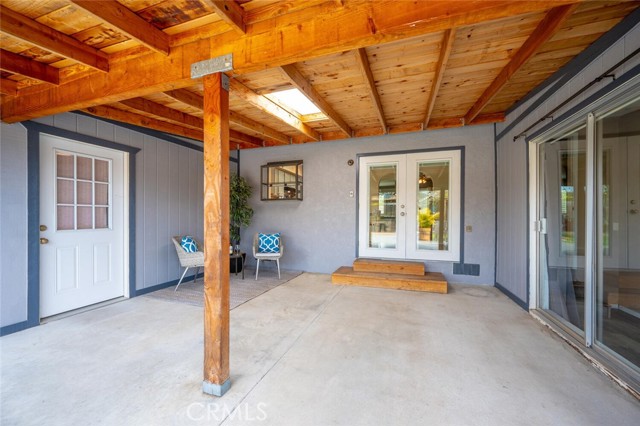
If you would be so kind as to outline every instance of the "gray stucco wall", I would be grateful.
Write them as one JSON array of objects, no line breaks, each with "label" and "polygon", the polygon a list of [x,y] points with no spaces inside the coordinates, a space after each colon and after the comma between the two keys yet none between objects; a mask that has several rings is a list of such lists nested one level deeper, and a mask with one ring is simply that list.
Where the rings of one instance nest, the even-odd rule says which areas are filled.
[{"label": "gray stucco wall", "polygon": [[[500,134],[518,118],[524,116],[520,122],[497,141],[497,198],[498,202],[497,217],[497,257],[496,282],[524,302],[527,300],[527,279],[529,271],[529,258],[527,254],[527,237],[530,225],[527,221],[527,202],[529,195],[527,184],[528,169],[527,158],[527,144],[523,136],[514,142],[514,138],[541,119],[548,116],[551,111],[591,82],[615,64],[640,47],[640,25],[636,25],[623,37],[612,43],[605,52],[595,58],[588,66],[576,71],[571,79],[559,89],[552,93],[547,89],[512,111],[506,118],[505,122],[497,124],[497,133]],[[612,82],[612,78],[605,78],[553,114],[556,118]],[[640,64],[640,56],[636,56],[614,71],[618,77]],[[526,115],[523,113],[542,95],[546,99],[538,108]],[[530,130],[528,135],[550,122],[548,119]]]},{"label": "gray stucco wall", "polygon": [[[464,146],[466,159],[464,167],[465,176],[464,225],[472,225],[473,231],[464,235],[464,263],[480,264],[480,276],[456,275],[452,274],[452,262],[426,262],[428,270],[442,272],[450,282],[494,285],[494,240],[495,234],[494,217],[494,155],[493,126],[473,126],[473,127],[366,138],[247,150],[241,152],[241,173],[255,189],[250,203],[255,211],[252,225],[243,231],[241,248],[251,254],[252,235],[256,232],[281,232],[286,240],[286,251],[281,261],[282,268],[327,273],[332,272],[340,266],[352,264],[356,253],[356,212],[357,194],[356,181],[357,165],[348,166],[347,161],[352,158],[355,162],[357,154]],[[304,201],[259,201],[260,166],[268,162],[292,160],[304,160]],[[354,191],[354,198],[349,197],[350,191]]]},{"label": "gray stucco wall", "polygon": [[[181,273],[174,247],[170,240],[171,236],[188,234],[203,238],[203,161],[201,152],[119,126],[77,114],[67,113],[35,120],[40,123],[142,149],[136,156],[136,228],[135,232],[136,248],[136,288],[139,290],[177,279]],[[9,125],[3,123],[0,147],[0,254],[2,269],[0,273],[0,327],[25,321],[27,317],[27,257],[26,250],[27,228],[27,132],[21,124]]]},{"label": "gray stucco wall", "polygon": [[27,172],[27,158],[26,129],[20,124],[9,125],[1,122],[0,127],[0,326],[27,321]]}]

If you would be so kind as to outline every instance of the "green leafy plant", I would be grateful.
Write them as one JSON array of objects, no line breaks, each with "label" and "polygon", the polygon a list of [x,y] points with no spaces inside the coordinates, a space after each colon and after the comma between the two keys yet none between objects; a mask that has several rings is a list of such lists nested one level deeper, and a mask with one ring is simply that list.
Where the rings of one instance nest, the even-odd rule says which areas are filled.
[{"label": "green leafy plant", "polygon": [[422,212],[419,213],[419,228],[427,228],[432,227],[435,221],[439,219],[439,212],[433,214],[429,208],[425,208]]},{"label": "green leafy plant", "polygon": [[252,188],[242,176],[233,175],[230,180],[230,239],[232,244],[236,245],[240,243],[240,227],[250,225],[253,214],[253,209],[249,206],[248,201],[252,192]]}]

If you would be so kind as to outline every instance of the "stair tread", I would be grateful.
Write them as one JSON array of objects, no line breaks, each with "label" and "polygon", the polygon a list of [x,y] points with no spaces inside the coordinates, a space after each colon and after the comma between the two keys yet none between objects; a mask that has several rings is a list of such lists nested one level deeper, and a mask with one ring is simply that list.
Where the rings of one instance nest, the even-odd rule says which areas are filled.
[{"label": "stair tread", "polygon": [[337,269],[332,275],[332,284],[348,285],[372,287],[394,289],[443,293],[448,293],[448,284],[443,274],[435,272],[430,273],[426,273],[420,276],[413,275],[373,272],[354,271],[352,267],[344,266]]},{"label": "stair tread", "polygon": [[367,271],[371,272],[390,273],[395,273],[399,274],[421,276],[425,273],[424,264],[423,262],[400,260],[379,259],[363,258],[358,258],[353,263],[353,267],[354,271],[363,272]]},{"label": "stair tread", "polygon": [[354,267],[342,266],[335,271],[334,274],[359,276],[362,277],[373,277],[393,279],[411,280],[420,281],[430,280],[435,281],[447,281],[442,273],[434,272],[426,272],[422,275],[411,275],[391,273],[366,271],[357,271],[352,268]]}]

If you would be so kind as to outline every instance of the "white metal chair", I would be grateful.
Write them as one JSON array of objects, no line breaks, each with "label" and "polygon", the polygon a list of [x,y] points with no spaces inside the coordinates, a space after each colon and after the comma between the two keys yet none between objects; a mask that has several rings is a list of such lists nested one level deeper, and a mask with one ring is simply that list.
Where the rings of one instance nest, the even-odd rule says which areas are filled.
[{"label": "white metal chair", "polygon": [[181,267],[185,268],[185,269],[174,291],[176,291],[184,278],[189,268],[197,268],[194,277],[194,282],[196,282],[198,273],[200,267],[204,267],[204,251],[202,251],[203,246],[200,241],[196,240],[196,242],[199,248],[199,251],[189,253],[184,250],[181,245],[182,236],[174,236],[172,240],[175,246],[178,257]]},{"label": "white metal chair", "polygon": [[280,236],[279,241],[279,253],[261,253],[259,250],[259,233],[255,233],[253,241],[253,257],[257,260],[256,271],[256,281],[258,278],[259,266],[261,260],[271,261],[275,261],[277,265],[278,275],[279,280],[280,278],[280,271],[279,260],[282,256],[284,252],[284,247],[283,238],[284,237]]}]

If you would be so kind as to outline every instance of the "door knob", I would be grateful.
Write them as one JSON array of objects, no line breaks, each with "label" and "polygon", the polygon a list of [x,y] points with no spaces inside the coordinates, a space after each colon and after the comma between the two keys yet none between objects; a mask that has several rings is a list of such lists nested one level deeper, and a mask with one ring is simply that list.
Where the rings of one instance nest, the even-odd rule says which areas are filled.
[{"label": "door knob", "polygon": [[401,216],[405,216],[405,212],[401,212],[400,214]]},{"label": "door knob", "polygon": [[50,241],[46,238],[40,238],[40,244],[43,245],[48,243]]},{"label": "door knob", "polygon": [[46,225],[40,225],[39,228],[40,231],[43,232],[47,230],[48,229]]},{"label": "door knob", "polygon": [[632,209],[628,212],[631,214],[637,214],[639,211],[639,209]]}]

